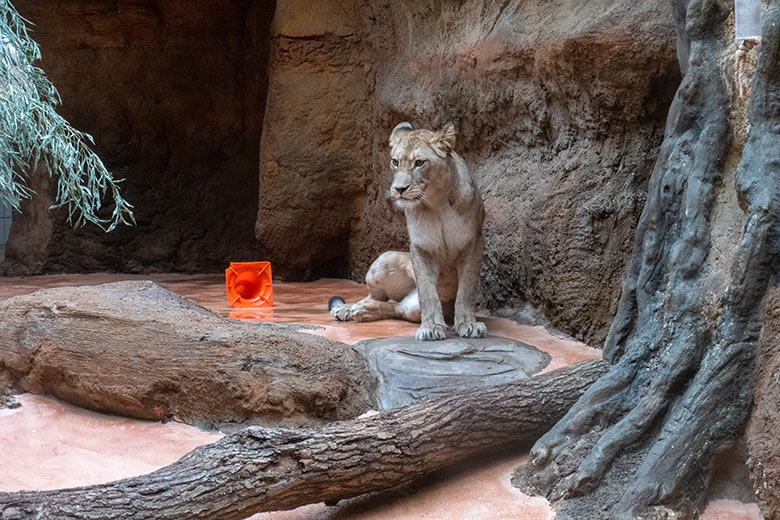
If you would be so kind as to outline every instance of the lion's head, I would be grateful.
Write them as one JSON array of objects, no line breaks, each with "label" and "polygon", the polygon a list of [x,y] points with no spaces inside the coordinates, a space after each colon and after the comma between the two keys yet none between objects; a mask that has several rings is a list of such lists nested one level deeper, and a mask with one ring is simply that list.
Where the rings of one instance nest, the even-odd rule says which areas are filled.
[{"label": "lion's head", "polygon": [[451,159],[456,135],[454,125],[450,122],[437,132],[423,129],[414,130],[410,123],[401,123],[395,127],[390,137],[391,157],[391,166],[394,176],[392,184],[387,194],[389,199],[399,208],[404,209],[420,206],[438,207],[447,196],[456,180],[457,173]]}]

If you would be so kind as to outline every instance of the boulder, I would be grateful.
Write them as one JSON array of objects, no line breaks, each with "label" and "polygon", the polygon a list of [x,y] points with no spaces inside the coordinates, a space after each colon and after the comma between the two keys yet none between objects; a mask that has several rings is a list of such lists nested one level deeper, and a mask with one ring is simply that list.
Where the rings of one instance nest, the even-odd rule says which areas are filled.
[{"label": "boulder", "polygon": [[550,355],[524,343],[500,337],[474,338],[449,337],[441,341],[418,341],[413,337],[396,337],[362,341],[355,345],[355,349],[366,357],[375,390],[375,399],[380,409],[384,410],[400,407],[422,399],[446,395],[452,392],[492,385],[496,385],[528,378],[546,367],[552,359]]}]

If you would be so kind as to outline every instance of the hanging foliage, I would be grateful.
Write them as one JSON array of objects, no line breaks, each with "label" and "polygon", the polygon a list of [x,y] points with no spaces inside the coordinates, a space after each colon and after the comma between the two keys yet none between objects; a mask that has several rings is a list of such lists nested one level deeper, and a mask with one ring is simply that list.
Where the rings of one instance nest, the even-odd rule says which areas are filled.
[{"label": "hanging foliage", "polygon": [[[114,179],[101,160],[89,146],[95,142],[90,135],[74,129],[54,108],[61,103],[59,93],[35,62],[41,59],[39,47],[28,34],[28,23],[7,0],[0,0],[0,200],[18,210],[23,199],[30,197],[33,192],[26,186],[30,175],[42,160],[50,175],[58,180],[54,208],[67,208],[69,223],[78,228],[89,221],[110,232],[118,225],[134,223],[132,207],[120,194],[119,185],[123,180]],[[114,203],[112,215],[99,212],[109,191]]]}]

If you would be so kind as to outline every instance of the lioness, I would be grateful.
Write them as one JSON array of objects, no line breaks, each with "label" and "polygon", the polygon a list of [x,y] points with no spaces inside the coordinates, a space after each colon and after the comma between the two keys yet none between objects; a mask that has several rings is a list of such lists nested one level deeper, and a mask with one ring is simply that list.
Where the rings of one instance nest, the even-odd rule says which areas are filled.
[{"label": "lioness", "polygon": [[370,296],[354,304],[346,304],[343,299],[334,296],[329,303],[330,312],[340,320],[368,321],[393,318],[422,322],[415,336],[419,340],[440,340],[446,337],[447,322],[454,323],[454,330],[460,337],[483,337],[487,335],[486,325],[476,320],[475,309],[483,247],[482,229],[484,210],[480,193],[463,159],[453,151],[456,133],[451,123],[436,131],[421,129],[415,131],[409,123],[401,123],[395,127],[390,137],[391,157],[390,164],[395,177],[386,195],[396,207],[404,210],[410,242],[410,252],[385,252],[374,261],[365,277]]}]

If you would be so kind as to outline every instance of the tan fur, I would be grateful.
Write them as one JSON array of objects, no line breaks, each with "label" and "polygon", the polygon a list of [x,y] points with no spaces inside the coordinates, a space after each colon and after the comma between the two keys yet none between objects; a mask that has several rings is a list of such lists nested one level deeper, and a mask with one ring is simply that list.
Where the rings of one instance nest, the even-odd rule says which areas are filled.
[{"label": "tan fur", "polygon": [[364,321],[393,318],[422,322],[416,336],[420,340],[444,339],[447,328],[445,318],[453,322],[455,332],[462,337],[485,337],[486,325],[475,320],[475,309],[483,247],[482,223],[484,211],[480,193],[463,159],[453,151],[456,136],[454,126],[449,124],[437,131],[413,130],[409,123],[400,123],[390,136],[391,166],[394,176],[388,196],[395,206],[405,213],[410,242],[410,253],[384,252],[372,265],[366,278],[370,294],[366,299],[351,305],[345,304],[330,310],[338,319]]}]

